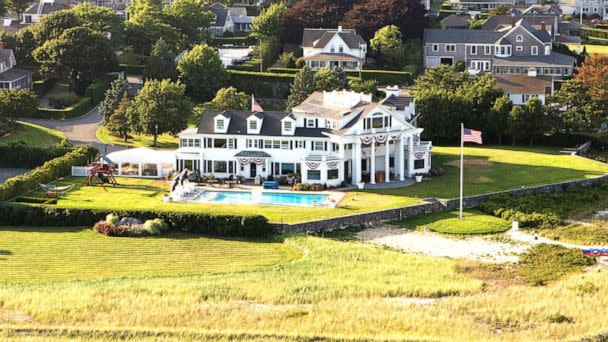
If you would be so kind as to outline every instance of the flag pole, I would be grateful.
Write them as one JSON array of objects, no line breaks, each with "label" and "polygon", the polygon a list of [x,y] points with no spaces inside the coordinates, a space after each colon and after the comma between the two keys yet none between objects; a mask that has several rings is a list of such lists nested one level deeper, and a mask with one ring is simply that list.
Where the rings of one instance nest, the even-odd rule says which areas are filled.
[{"label": "flag pole", "polygon": [[461,123],[461,146],[460,167],[460,193],[459,218],[462,219],[463,217],[463,182],[464,160],[464,125],[465,124]]}]

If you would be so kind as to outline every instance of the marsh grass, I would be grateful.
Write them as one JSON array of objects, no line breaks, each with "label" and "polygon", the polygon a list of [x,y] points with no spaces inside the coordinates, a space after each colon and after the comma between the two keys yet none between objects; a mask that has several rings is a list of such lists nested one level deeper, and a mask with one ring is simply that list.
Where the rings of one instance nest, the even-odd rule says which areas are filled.
[{"label": "marsh grass", "polygon": [[439,233],[468,235],[475,234],[488,234],[504,232],[509,229],[509,223],[503,219],[488,215],[476,210],[468,210],[463,213],[463,218],[460,220],[458,211],[448,211],[431,214],[425,214],[412,217],[402,221],[394,222],[399,226],[411,229],[423,229],[428,228]]},{"label": "marsh grass", "polygon": [[587,224],[576,224],[576,223],[558,227],[554,229],[545,230],[541,231],[541,235],[550,239],[562,241],[575,244],[586,245],[597,245],[604,246],[608,244],[608,222],[597,220]]},{"label": "marsh grass", "polygon": [[549,281],[558,279],[569,274],[582,271],[585,267],[590,266],[595,264],[595,259],[584,255],[579,249],[569,249],[559,245],[540,244],[532,247],[525,253],[520,256],[520,266],[517,271],[519,275],[529,282],[534,285],[542,285]]}]

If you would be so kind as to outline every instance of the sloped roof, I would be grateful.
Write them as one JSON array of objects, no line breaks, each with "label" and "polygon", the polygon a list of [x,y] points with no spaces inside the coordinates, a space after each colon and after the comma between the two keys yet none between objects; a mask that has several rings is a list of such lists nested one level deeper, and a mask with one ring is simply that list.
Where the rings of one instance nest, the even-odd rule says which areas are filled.
[{"label": "sloped roof", "polygon": [[505,34],[501,32],[486,30],[453,29],[425,29],[423,39],[424,43],[473,43],[471,42],[480,43],[493,44]]},{"label": "sloped roof", "polygon": [[575,60],[573,57],[555,52],[553,52],[549,55],[523,56],[514,56],[502,58],[494,57],[493,62],[494,66],[508,66],[531,67],[553,67],[557,66],[562,67],[573,67]]},{"label": "sloped roof", "polygon": [[10,58],[12,51],[11,49],[0,49],[0,64],[9,64],[10,62]]},{"label": "sloped roof", "polygon": [[52,2],[46,2],[43,0],[39,0],[26,9],[24,13],[27,14],[39,14],[44,15],[69,8],[69,6],[62,0],[55,0]]},{"label": "sloped roof", "polygon": [[32,72],[27,70],[16,68],[12,68],[10,69],[5,71],[1,73],[0,74],[0,81],[14,81],[19,79],[33,74]]},{"label": "sloped roof", "polygon": [[314,47],[316,48],[323,47],[337,34],[345,43],[350,49],[358,49],[360,44],[366,44],[365,40],[352,29],[342,29],[339,33],[338,29],[332,29],[320,28],[316,29],[312,28],[305,28],[303,34],[302,43],[302,47]]},{"label": "sloped roof", "polygon": [[215,3],[208,7],[208,10],[215,14],[215,21],[211,23],[211,26],[224,26],[226,21],[226,18],[228,14],[228,8],[221,4]]},{"label": "sloped roof", "polygon": [[466,16],[462,15],[452,14],[442,19],[440,23],[444,26],[447,27],[467,27],[469,24],[469,20]]},{"label": "sloped roof", "polygon": [[502,89],[507,94],[550,94],[552,87],[552,78],[549,76],[543,76],[531,77],[524,75],[507,75],[499,74],[495,75],[497,87]]},{"label": "sloped roof", "polygon": [[405,107],[409,106],[410,103],[414,101],[414,98],[410,96],[400,96],[390,95],[390,96],[380,102],[380,104],[388,106],[394,107],[398,110],[402,110],[406,108]]}]

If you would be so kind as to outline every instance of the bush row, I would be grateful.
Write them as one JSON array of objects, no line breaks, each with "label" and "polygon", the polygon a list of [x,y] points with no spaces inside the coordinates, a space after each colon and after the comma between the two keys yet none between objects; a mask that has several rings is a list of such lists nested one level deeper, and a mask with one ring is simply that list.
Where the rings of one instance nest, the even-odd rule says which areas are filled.
[{"label": "bush row", "polygon": [[14,143],[9,145],[0,146],[0,164],[4,167],[31,168],[37,167],[52,159],[60,157],[66,154],[73,149],[69,147],[50,146],[44,147],[30,146],[24,143]]},{"label": "bush row", "polygon": [[210,39],[210,46],[216,46],[220,47],[225,44],[233,44],[236,46],[247,46],[256,45],[257,42],[256,39],[250,36],[244,36],[240,37],[219,37]]},{"label": "bush row", "polygon": [[589,28],[583,27],[585,28],[581,28],[581,36],[586,37],[594,37],[604,39],[608,39],[608,30],[599,29],[595,28]]},{"label": "bush row", "polygon": [[[93,146],[83,145],[75,148],[71,151],[62,156],[46,162],[41,166],[25,174],[8,179],[4,184],[0,185],[0,201],[4,201],[17,196],[26,192],[37,188],[40,183],[47,183],[58,178],[67,176],[71,174],[71,167],[75,165],[86,165],[99,153]],[[0,215],[3,219],[5,217]]]},{"label": "bush row", "polygon": [[241,71],[235,70],[228,70],[230,76],[229,85],[247,93],[255,94],[255,96],[262,97],[270,97],[287,98],[290,90],[290,86],[294,79],[294,75],[277,73],[266,72],[262,73],[258,72]]},{"label": "bush row", "polygon": [[[382,85],[397,85],[401,86],[410,85],[413,80],[411,72],[384,70],[344,70],[344,71],[348,77],[359,77],[360,72],[362,80],[375,80]],[[296,68],[269,68],[267,72],[278,74],[295,74],[300,70]]]},{"label": "bush row", "polygon": [[96,81],[92,84],[88,86],[86,90],[84,96],[90,98],[93,104],[97,104],[105,98],[105,94],[106,90],[110,88],[111,83],[114,78],[112,76],[107,78],[101,79]]},{"label": "bush row", "polygon": [[72,105],[68,107],[61,109],[42,108],[38,108],[37,113],[32,117],[39,118],[48,118],[59,119],[74,118],[85,114],[92,108],[93,104],[90,97],[82,97],[79,101]]},{"label": "bush row", "polygon": [[211,213],[189,212],[150,211],[144,210],[106,210],[71,208],[59,208],[47,205],[32,205],[17,203],[2,203],[0,207],[0,215],[3,219],[3,224],[14,225],[59,226],[93,226],[96,222],[105,219],[107,215],[112,214],[121,217],[134,217],[144,221],[159,218],[165,221],[171,228],[201,234],[215,236],[236,236],[261,237],[269,235],[274,232],[272,227],[268,222],[266,218],[260,215],[216,215]]}]

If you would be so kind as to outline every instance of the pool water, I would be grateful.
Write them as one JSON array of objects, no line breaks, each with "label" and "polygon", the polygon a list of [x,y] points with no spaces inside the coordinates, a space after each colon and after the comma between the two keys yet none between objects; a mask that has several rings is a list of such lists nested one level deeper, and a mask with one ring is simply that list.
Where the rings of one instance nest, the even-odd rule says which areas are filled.
[{"label": "pool water", "polygon": [[305,206],[321,205],[324,204],[328,196],[323,194],[308,194],[290,193],[268,192],[262,192],[259,196],[255,196],[252,192],[232,191],[205,191],[194,200],[198,202],[229,203],[244,204],[261,204],[282,205]]}]

